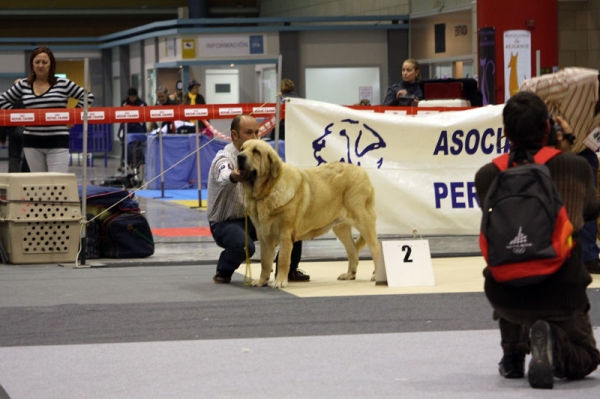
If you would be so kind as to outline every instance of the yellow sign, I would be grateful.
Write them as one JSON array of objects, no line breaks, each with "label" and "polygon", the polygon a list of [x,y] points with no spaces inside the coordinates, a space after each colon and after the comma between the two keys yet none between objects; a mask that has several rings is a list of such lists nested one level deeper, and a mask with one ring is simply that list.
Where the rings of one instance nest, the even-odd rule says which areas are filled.
[{"label": "yellow sign", "polygon": [[196,40],[194,39],[182,39],[182,58],[185,59],[195,59],[196,57]]}]

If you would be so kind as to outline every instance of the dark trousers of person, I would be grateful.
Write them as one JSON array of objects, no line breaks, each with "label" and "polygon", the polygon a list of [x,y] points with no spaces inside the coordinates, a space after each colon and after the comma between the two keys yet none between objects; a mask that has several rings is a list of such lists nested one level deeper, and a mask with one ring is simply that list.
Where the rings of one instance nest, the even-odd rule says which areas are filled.
[{"label": "dark trousers of person", "polygon": [[8,173],[21,173],[30,171],[26,160],[23,154],[23,128],[19,126],[20,127],[14,127],[8,131],[8,137],[9,141],[8,148],[9,164]]},{"label": "dark trousers of person", "polygon": [[[216,223],[212,223],[210,227],[212,235],[217,245],[223,248],[217,264],[217,272],[224,277],[230,277],[234,272],[246,259],[246,253],[245,249],[246,241],[246,237],[245,218],[239,218]],[[302,249],[302,241],[298,241],[294,243],[291,255],[290,271],[297,269],[300,261]],[[256,231],[250,219],[248,217],[248,256],[251,257],[255,252],[255,245],[254,243],[257,239]]]},{"label": "dark trousers of person", "polygon": [[[583,262],[589,262],[599,258],[600,250],[596,242],[598,234],[598,225],[596,220],[586,222],[581,230],[581,236],[583,252]],[[597,186],[596,176],[599,166],[599,161],[597,155],[589,149],[586,149],[577,154],[585,158],[593,169],[594,185]]]},{"label": "dark trousers of person", "polygon": [[572,311],[544,309],[544,310],[519,309],[505,308],[492,304],[494,311],[494,319],[499,321],[499,325],[501,336],[501,344],[505,354],[516,353],[530,353],[529,336],[529,331],[532,325],[538,320],[543,320],[549,323],[555,340],[553,365],[555,378],[580,379],[593,372],[600,363],[600,353],[597,348],[588,312],[589,304],[583,308]]},{"label": "dark trousers of person", "polygon": [[[138,162],[143,162],[143,160],[136,157],[137,154],[132,154],[132,151],[137,151],[137,145],[134,145],[132,141],[125,144],[125,139],[124,124],[121,124],[118,134],[119,138],[121,142],[121,164],[124,168],[125,164],[125,145],[127,145],[128,154],[127,157],[127,162],[130,167],[136,167]],[[146,133],[146,129],[144,123],[128,123],[127,126],[127,133]],[[132,159],[136,159],[136,165],[133,165]]]}]

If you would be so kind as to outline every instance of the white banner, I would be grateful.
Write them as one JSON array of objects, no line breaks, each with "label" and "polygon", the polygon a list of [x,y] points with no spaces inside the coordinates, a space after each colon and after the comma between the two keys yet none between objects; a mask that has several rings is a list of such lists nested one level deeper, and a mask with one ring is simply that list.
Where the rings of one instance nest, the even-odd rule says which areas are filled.
[{"label": "white banner", "polygon": [[376,192],[376,201],[378,234],[412,234],[415,230],[420,234],[478,234],[481,214],[474,187],[474,177],[477,170],[497,156],[508,150],[507,141],[503,138],[502,111],[504,105],[490,106],[461,111],[454,111],[410,116],[367,112],[327,103],[291,98],[286,105],[285,123],[286,135],[286,162],[301,168],[313,167],[324,162],[343,161],[358,165],[368,170]]}]

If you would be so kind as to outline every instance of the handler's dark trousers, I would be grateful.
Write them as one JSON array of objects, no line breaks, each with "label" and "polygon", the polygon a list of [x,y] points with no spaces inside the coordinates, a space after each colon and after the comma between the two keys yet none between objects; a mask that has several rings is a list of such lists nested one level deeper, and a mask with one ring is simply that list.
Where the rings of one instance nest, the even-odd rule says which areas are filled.
[{"label": "handler's dark trousers", "polygon": [[549,323],[555,340],[554,351],[554,375],[558,378],[580,379],[594,371],[600,363],[600,353],[597,349],[588,312],[589,304],[584,308],[573,311],[557,310],[531,310],[503,308],[492,304],[495,310],[494,318],[499,320],[499,325],[504,353],[529,353],[529,331],[532,325],[538,320],[544,320]]},{"label": "handler's dark trousers", "polygon": [[[239,218],[216,223],[211,223],[210,228],[214,239],[218,246],[224,248],[219,258],[217,265],[217,272],[224,277],[230,277],[234,272],[246,259],[245,247],[246,241],[245,222],[245,218]],[[294,243],[291,256],[290,271],[297,269],[301,257],[302,247],[302,241],[298,241]],[[257,239],[256,231],[250,219],[248,217],[248,254],[251,258],[255,252],[255,245],[254,243]]]}]

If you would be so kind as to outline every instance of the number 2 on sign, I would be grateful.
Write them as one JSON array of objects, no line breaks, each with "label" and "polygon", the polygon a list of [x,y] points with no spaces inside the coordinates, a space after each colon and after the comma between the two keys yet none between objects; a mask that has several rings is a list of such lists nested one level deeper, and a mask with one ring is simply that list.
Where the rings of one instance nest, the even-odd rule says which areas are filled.
[{"label": "number 2 on sign", "polygon": [[413,261],[410,257],[412,251],[411,247],[407,245],[403,245],[402,248],[402,252],[406,251],[406,254],[404,258],[404,262],[407,263],[413,262]]}]

